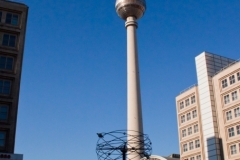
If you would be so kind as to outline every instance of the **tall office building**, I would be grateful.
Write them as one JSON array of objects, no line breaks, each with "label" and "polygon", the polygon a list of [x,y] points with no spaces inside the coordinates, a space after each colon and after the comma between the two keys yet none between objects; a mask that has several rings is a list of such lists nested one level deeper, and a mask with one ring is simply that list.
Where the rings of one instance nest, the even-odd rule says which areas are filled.
[{"label": "tall office building", "polygon": [[21,160],[23,155],[14,154],[15,139],[18,107],[20,84],[22,66],[24,47],[26,28],[28,9],[28,7],[24,4],[6,0],[0,0],[0,158],[7,158],[17,160]]},{"label": "tall office building", "polygon": [[184,91],[176,97],[177,115],[178,120],[179,142],[181,160],[233,160],[240,159],[240,62],[232,59],[209,53],[204,52],[195,58],[197,74],[198,85],[195,85]]}]

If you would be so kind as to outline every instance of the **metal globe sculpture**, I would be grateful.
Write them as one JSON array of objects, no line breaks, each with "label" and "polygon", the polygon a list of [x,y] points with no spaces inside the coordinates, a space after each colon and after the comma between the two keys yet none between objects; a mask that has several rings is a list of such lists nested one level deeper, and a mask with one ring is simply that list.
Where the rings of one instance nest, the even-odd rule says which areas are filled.
[{"label": "metal globe sculpture", "polygon": [[137,19],[141,18],[143,15],[146,9],[146,4],[145,0],[116,0],[115,9],[116,7],[116,12],[118,13],[119,17],[120,17],[125,20],[128,18],[126,17],[130,17],[132,16],[136,18]]},{"label": "metal globe sculpture", "polygon": [[[131,160],[136,159],[140,154],[140,157],[145,157],[145,159],[149,159],[150,158],[152,149],[151,144],[152,144],[148,136],[148,135],[141,133],[133,131],[131,133],[133,134],[129,134],[127,130],[118,130],[113,132],[105,133],[97,133],[98,137],[99,137],[96,148],[96,152],[98,156],[98,160]],[[129,155],[133,155],[130,158]]]}]

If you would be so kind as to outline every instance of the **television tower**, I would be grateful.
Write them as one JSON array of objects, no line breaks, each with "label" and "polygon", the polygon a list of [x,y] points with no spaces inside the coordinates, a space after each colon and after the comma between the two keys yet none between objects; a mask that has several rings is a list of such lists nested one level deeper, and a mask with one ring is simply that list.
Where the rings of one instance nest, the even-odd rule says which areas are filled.
[{"label": "television tower", "polygon": [[[137,20],[142,17],[146,9],[146,4],[145,0],[116,0],[115,8],[117,13],[122,19],[126,21],[125,26],[127,30],[127,129],[129,134],[136,134],[136,131],[140,133],[144,133],[143,132],[142,111],[141,104],[140,85],[139,74],[138,57],[137,42],[136,30],[138,26]],[[138,160],[143,157],[138,154],[138,156],[136,155],[128,155],[135,157],[134,160]],[[130,157],[128,157],[128,159],[133,159]],[[140,144],[136,144],[137,147]],[[143,151],[141,152],[144,152],[144,148],[143,146]]]}]

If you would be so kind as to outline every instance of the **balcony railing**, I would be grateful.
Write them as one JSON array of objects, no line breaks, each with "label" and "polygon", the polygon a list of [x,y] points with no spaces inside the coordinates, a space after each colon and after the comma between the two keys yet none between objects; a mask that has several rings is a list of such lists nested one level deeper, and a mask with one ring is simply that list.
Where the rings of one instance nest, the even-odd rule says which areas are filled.
[{"label": "balcony railing", "polygon": [[179,95],[187,91],[196,86],[198,86],[198,84],[193,84],[195,85],[192,85],[189,87],[180,92],[180,94]]}]

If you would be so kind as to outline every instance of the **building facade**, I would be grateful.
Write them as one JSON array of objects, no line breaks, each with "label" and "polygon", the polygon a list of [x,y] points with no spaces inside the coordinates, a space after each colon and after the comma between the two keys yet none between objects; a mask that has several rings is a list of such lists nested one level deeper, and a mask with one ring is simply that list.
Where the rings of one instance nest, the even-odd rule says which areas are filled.
[{"label": "building facade", "polygon": [[[6,157],[4,158],[17,159],[22,159],[20,155],[14,155],[14,150],[16,130],[17,119],[18,105],[20,85],[21,74],[25,39],[27,18],[28,12],[28,7],[24,4],[11,1],[4,0],[0,0],[0,159]],[[3,154],[7,152],[9,154]]]},{"label": "building facade", "polygon": [[235,60],[209,53],[204,52],[195,58],[198,84],[181,93],[176,98],[177,113],[178,119],[179,141],[180,152],[182,160],[233,160],[240,159],[240,139],[240,119],[240,103],[239,99],[240,81],[240,63]]},{"label": "building facade", "polygon": [[178,119],[179,141],[181,147],[180,148],[181,159],[196,160],[200,160],[204,153],[202,152],[203,148],[202,141],[203,138],[201,134],[202,130],[199,112],[200,108],[198,94],[198,88],[197,86],[193,86],[192,88],[177,97],[178,107],[177,106]]}]

